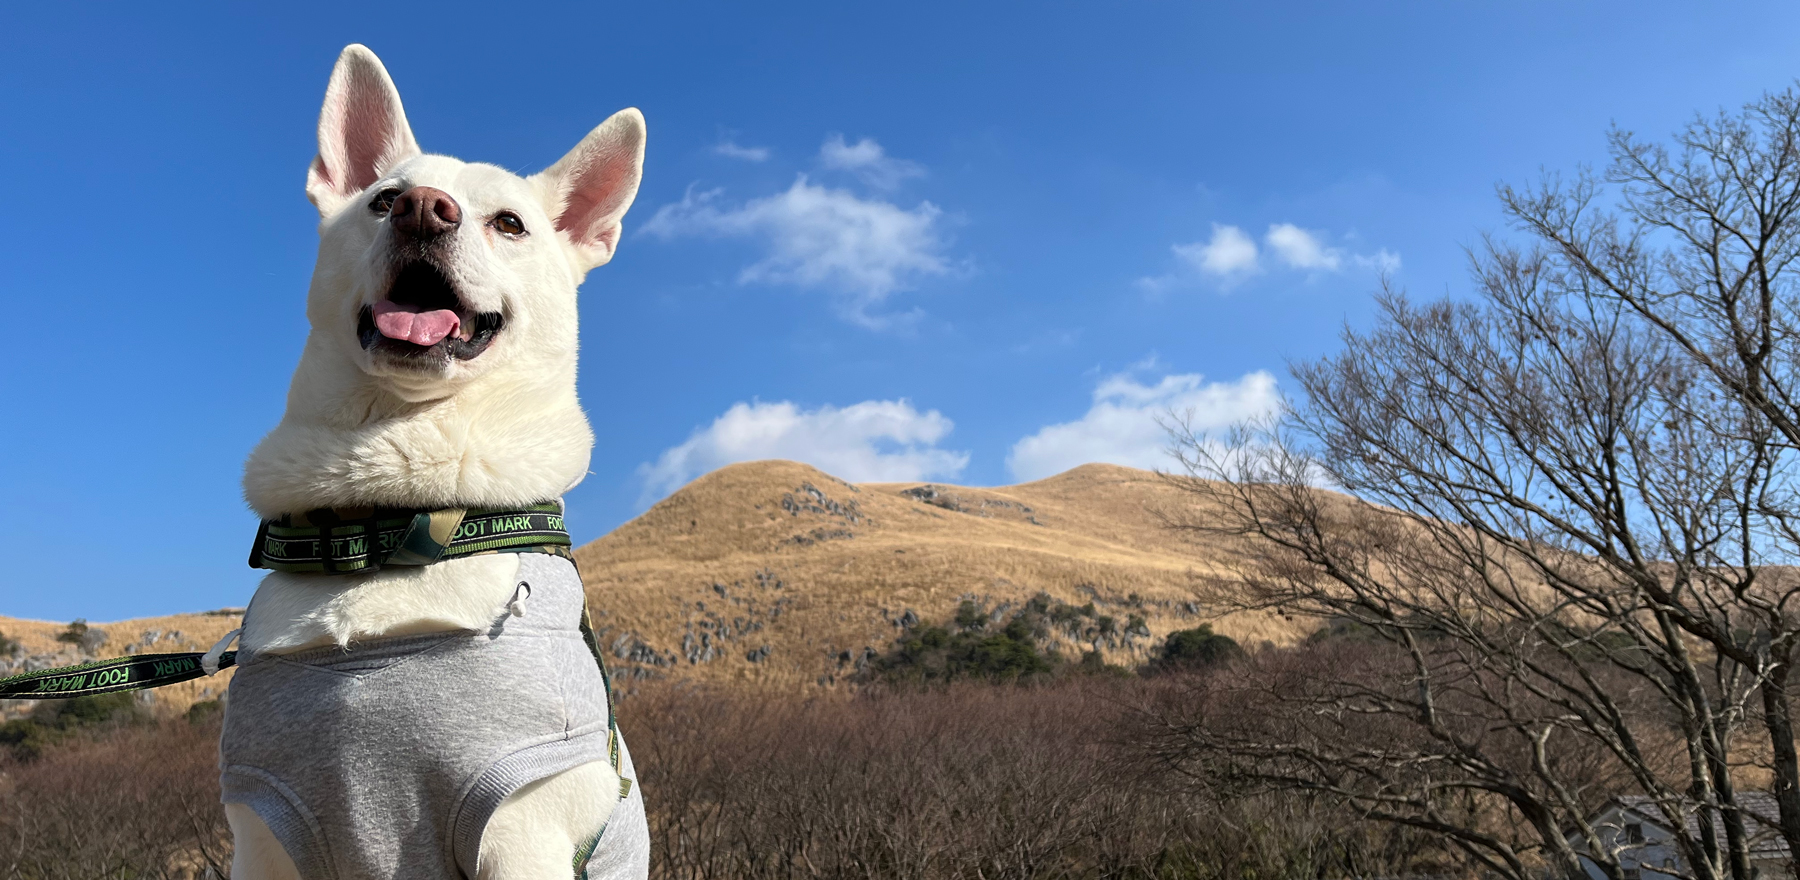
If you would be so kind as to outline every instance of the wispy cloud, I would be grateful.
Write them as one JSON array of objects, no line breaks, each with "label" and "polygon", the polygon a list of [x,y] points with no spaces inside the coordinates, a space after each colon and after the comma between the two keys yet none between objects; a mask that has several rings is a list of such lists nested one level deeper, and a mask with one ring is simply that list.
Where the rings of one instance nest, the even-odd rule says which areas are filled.
[{"label": "wispy cloud", "polygon": [[711,151],[716,155],[753,162],[762,162],[770,158],[771,152],[767,147],[748,147],[737,144],[734,140],[728,138],[712,146]]},{"label": "wispy cloud", "polygon": [[906,179],[926,176],[926,169],[917,163],[887,156],[882,146],[872,138],[863,138],[854,144],[847,144],[842,134],[828,135],[818,155],[820,164],[825,169],[851,172],[869,186],[883,190],[894,190]]},{"label": "wispy cloud", "polygon": [[1397,272],[1402,268],[1402,261],[1398,254],[1389,251],[1385,248],[1377,250],[1374,254],[1352,254],[1351,261],[1360,268],[1373,270],[1383,274],[1389,274]]},{"label": "wispy cloud", "polygon": [[768,248],[763,258],[739,271],[738,282],[784,284],[825,291],[833,296],[842,315],[853,322],[879,330],[905,317],[873,313],[894,292],[908,288],[924,277],[948,275],[952,270],[942,229],[942,210],[928,201],[907,209],[881,198],[865,198],[850,191],[817,184],[801,174],[786,191],[736,205],[726,203],[720,189],[696,193],[691,187],[680,202],[661,207],[644,226],[644,233],[667,239],[695,235],[755,239]]},{"label": "wispy cloud", "polygon": [[904,399],[866,401],[839,409],[828,405],[809,410],[787,401],[736,403],[704,429],[696,430],[688,440],[663,452],[654,463],[645,463],[637,469],[644,488],[639,502],[645,506],[717,467],[736,462],[769,459],[786,459],[805,462],[849,481],[906,481],[955,478],[968,465],[969,453],[937,447],[953,431],[953,422],[935,410],[920,412]]},{"label": "wispy cloud", "polygon": [[1167,468],[1175,462],[1169,455],[1170,438],[1164,425],[1170,415],[1181,418],[1196,432],[1215,431],[1271,414],[1281,405],[1275,378],[1266,371],[1254,371],[1233,382],[1206,382],[1201,374],[1167,374],[1149,384],[1138,381],[1130,371],[1106,377],[1094,389],[1091,408],[1078,420],[1046,426],[1014,444],[1006,460],[1014,479],[1025,481],[1045,478],[1085,463],[1102,462],[1148,469]]},{"label": "wispy cloud", "polygon": [[1352,252],[1346,248],[1330,245],[1326,234],[1306,229],[1291,223],[1271,224],[1262,239],[1262,247],[1238,226],[1213,223],[1210,239],[1171,247],[1182,268],[1180,272],[1138,279],[1138,285],[1152,291],[1162,291],[1198,276],[1228,287],[1247,277],[1274,267],[1314,274],[1338,273],[1349,267],[1392,274],[1401,268],[1400,256],[1384,248],[1368,254]]}]

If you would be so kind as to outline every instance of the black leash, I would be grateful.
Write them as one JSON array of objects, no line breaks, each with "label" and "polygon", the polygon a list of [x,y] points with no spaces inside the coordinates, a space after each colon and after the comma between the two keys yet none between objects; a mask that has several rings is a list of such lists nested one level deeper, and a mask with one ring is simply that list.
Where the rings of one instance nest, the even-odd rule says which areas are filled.
[{"label": "black leash", "polygon": [[[202,660],[206,655],[202,653],[166,653],[135,655],[29,672],[0,679],[0,699],[63,699],[116,692],[160,687],[186,681],[206,675]],[[219,669],[235,665],[237,651],[226,651],[220,656]]]}]

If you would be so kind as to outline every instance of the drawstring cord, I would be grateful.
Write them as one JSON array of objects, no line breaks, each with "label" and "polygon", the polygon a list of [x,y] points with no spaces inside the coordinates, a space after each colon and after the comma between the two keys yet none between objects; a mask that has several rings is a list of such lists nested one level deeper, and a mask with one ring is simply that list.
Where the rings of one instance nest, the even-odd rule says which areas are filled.
[{"label": "drawstring cord", "polygon": [[531,588],[528,582],[520,581],[517,586],[507,606],[509,613],[514,617],[521,618],[525,617],[524,604],[531,594]]},{"label": "drawstring cord", "polygon": [[219,673],[222,656],[229,647],[242,633],[244,628],[240,627],[229,632],[216,643],[201,659],[201,666],[207,676],[211,676]]}]

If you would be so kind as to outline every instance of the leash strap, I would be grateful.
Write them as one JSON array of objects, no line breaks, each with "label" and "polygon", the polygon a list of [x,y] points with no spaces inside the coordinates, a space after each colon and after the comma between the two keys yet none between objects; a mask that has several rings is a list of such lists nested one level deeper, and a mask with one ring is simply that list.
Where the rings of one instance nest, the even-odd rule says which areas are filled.
[{"label": "leash strap", "polygon": [[571,541],[565,529],[561,504],[555,501],[524,507],[488,509],[393,510],[385,509],[323,509],[263,522],[248,560],[251,567],[281,571],[338,574],[374,572],[386,565],[427,565],[447,559],[497,552],[546,552],[569,557]]},{"label": "leash strap", "polygon": [[633,781],[624,777],[617,720],[616,703],[611,677],[591,624],[591,619],[585,600],[578,628],[600,671],[608,709],[608,757],[615,771],[621,777],[619,797],[622,801],[629,796]]},{"label": "leash strap", "polygon": [[[201,663],[206,653],[162,653],[129,656],[25,673],[0,679],[0,699],[61,699],[159,687],[186,681],[208,674]],[[234,666],[237,652],[231,650],[220,655],[219,668]]]}]

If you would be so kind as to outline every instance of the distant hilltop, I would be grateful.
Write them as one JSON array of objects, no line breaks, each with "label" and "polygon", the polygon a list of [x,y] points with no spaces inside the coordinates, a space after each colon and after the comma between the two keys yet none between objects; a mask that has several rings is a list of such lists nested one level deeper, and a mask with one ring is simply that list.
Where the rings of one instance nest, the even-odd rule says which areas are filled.
[{"label": "distant hilltop", "polygon": [[1152,472],[1094,463],[1043,480],[1009,487],[979,488],[933,483],[848,483],[802,463],[765,461],[726,466],[692,482],[642,515],[577,551],[603,650],[619,673],[791,687],[839,687],[872,655],[886,651],[903,630],[923,622],[949,622],[965,600],[998,619],[1040,593],[1070,606],[1095,608],[1084,630],[1059,632],[1049,647],[1073,655],[1097,649],[1107,662],[1134,667],[1150,659],[1168,632],[1207,622],[1241,642],[1290,642],[1304,634],[1275,615],[1214,618],[1194,600],[1196,578],[1230,578],[1231,550],[1167,528],[1159,514],[1187,512],[1194,500]]},{"label": "distant hilltop", "polygon": [[[838,689],[910,627],[950,621],[966,600],[997,620],[1041,594],[1066,605],[1093,608],[1089,616],[1054,635],[1048,648],[1070,655],[1096,650],[1109,663],[1135,667],[1151,658],[1168,632],[1205,623],[1243,643],[1290,642],[1303,635],[1298,624],[1270,615],[1216,618],[1194,600],[1197,578],[1230,578],[1233,551],[1222,543],[1167,529],[1160,514],[1191,513],[1192,499],[1152,472],[1094,463],[1037,482],[985,489],[937,483],[848,483],[807,465],[782,460],[732,464],[697,479],[617,530],[576,550],[598,635],[609,665],[619,677],[663,677],[776,689]],[[126,653],[204,650],[237,623],[239,608],[89,625],[86,638],[70,637],[67,624],[0,617],[0,633],[19,645],[10,655],[0,650],[0,674]],[[222,691],[222,678],[189,683],[159,693],[158,700],[180,707]]]}]

